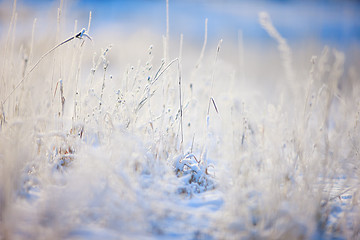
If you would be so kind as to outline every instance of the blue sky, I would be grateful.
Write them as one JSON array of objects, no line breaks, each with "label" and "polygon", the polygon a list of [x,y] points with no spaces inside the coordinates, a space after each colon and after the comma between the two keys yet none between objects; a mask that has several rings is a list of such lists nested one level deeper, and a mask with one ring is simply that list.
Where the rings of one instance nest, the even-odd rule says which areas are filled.
[{"label": "blue sky", "polygon": [[[290,43],[311,39],[319,40],[325,44],[334,44],[342,46],[360,42],[360,4],[356,1],[290,1],[286,0],[258,1],[213,0],[209,1],[170,0],[170,27],[171,35],[178,36],[182,33],[189,38],[202,39],[204,32],[204,20],[208,17],[208,33],[210,38],[219,39],[225,37],[236,38],[239,30],[243,32],[244,40],[253,41],[263,41],[269,38],[267,34],[260,26],[258,22],[258,11],[268,11],[277,29]],[[122,0],[118,1],[114,0],[101,1],[91,0],[64,0],[73,8],[86,12],[93,11],[94,27],[115,24],[119,24],[125,30],[132,31],[142,28],[147,28],[161,33],[165,33],[166,13],[165,0]],[[61,1],[39,0],[18,0],[18,2],[36,8],[47,5],[57,5]]]},{"label": "blue sky", "polygon": [[[260,1],[187,1],[170,1],[170,28],[172,33],[177,35],[181,33],[202,37],[204,30],[204,19],[208,17],[208,24],[209,36],[218,37],[222,35],[237,35],[238,30],[242,30],[244,38],[255,39],[267,38],[267,34],[259,27],[257,12],[266,10],[270,14],[274,24],[282,35],[291,41],[304,38],[315,38],[325,42],[333,42],[344,44],[360,40],[360,5],[355,1]],[[161,30],[165,28],[165,0],[119,1],[109,1],[79,0],[77,6],[90,10],[104,21],[116,21],[128,23],[130,29],[145,25]]]}]

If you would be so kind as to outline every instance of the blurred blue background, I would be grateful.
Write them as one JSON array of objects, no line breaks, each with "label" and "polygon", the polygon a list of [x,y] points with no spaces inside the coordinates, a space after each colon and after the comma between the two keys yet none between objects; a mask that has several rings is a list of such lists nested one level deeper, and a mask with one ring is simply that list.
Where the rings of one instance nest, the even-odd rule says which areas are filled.
[{"label": "blurred blue background", "polygon": [[[238,30],[242,31],[244,40],[259,41],[270,36],[261,28],[258,22],[258,12],[267,11],[270,15],[274,25],[283,36],[291,42],[300,41],[306,38],[319,40],[326,44],[347,45],[360,41],[360,5],[358,1],[289,1],[285,0],[261,1],[193,1],[188,0],[178,1],[169,0],[169,5],[171,34],[176,35],[182,33],[186,36],[198,37],[203,38],[204,30],[204,19],[208,17],[208,31],[209,37],[222,38],[229,36],[237,38]],[[156,29],[165,32],[166,0],[114,1],[78,0],[76,6],[87,11],[92,10],[95,18],[99,21],[110,22],[115,21],[124,23],[129,30],[142,26]]]},{"label": "blurred blue background", "polygon": [[[262,29],[258,21],[258,12],[267,11],[270,15],[274,25],[283,37],[287,39],[291,45],[305,39],[322,41],[321,43],[334,45],[340,48],[345,48],[350,45],[358,44],[360,40],[360,3],[356,1],[327,0],[313,1],[293,1],[287,0],[255,1],[215,0],[208,1],[192,0],[170,0],[170,35],[176,37],[182,33],[189,39],[196,41],[202,41],[204,34],[204,20],[208,17],[208,36],[215,39],[226,38],[237,39],[239,30],[241,29],[244,41],[251,42],[266,41],[271,37]],[[135,1],[127,0],[110,0],[106,1],[96,0],[64,0],[65,4],[73,9],[84,13],[84,18],[91,9],[93,16],[93,28],[108,26],[131,32],[142,28],[166,34],[166,0],[139,0]],[[24,4],[35,9],[42,9],[48,6],[59,6],[60,1],[40,0],[18,0],[18,4]],[[8,2],[10,7],[12,0],[1,1],[1,3]],[[2,28],[7,27],[5,24]]]}]

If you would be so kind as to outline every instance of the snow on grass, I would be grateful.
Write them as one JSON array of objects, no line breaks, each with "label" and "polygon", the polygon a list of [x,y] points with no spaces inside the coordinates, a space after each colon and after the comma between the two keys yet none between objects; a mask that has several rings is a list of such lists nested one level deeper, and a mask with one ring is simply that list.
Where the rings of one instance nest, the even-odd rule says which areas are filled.
[{"label": "snow on grass", "polygon": [[[259,23],[279,45],[279,53],[264,52],[262,56],[278,60],[264,64],[247,62],[245,57],[241,67],[246,73],[238,73],[235,66],[226,60],[219,45],[204,44],[203,51],[199,45],[198,56],[182,53],[182,49],[192,48],[180,41],[179,56],[172,59],[162,58],[162,50],[167,58],[173,42],[150,46],[135,64],[121,65],[128,57],[120,50],[124,43],[103,35],[95,35],[83,31],[79,33],[92,36],[93,42],[75,36],[76,30],[61,34],[59,30],[34,41],[34,45],[30,49],[27,42],[16,38],[16,19],[12,19],[8,37],[2,39],[1,57],[0,194],[0,239],[261,239],[291,239],[358,238],[359,234],[359,111],[359,90],[357,80],[360,75],[352,58],[347,63],[345,54],[328,46],[321,51],[307,53],[305,70],[293,63],[303,50],[291,49],[275,27],[266,13],[261,13]],[[268,79],[259,79],[249,70],[255,68],[259,72],[268,72]],[[54,36],[64,35],[64,39],[72,39],[59,46]],[[127,43],[126,48],[135,50],[138,43]]]}]

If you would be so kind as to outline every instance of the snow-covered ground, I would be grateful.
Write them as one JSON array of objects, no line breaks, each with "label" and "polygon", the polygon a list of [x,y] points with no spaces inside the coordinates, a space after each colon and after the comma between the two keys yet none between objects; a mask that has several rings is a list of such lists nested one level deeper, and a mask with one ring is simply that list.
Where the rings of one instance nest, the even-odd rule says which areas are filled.
[{"label": "snow-covered ground", "polygon": [[[77,6],[67,1],[46,4],[32,1],[33,6],[17,2],[16,7],[1,2],[0,77],[0,239],[356,239],[360,238],[359,177],[360,110],[359,93],[360,62],[358,6],[355,2],[299,3],[295,1],[217,2],[169,2],[169,33],[166,22],[166,1],[110,2],[79,1]],[[88,9],[92,11],[90,25],[88,21]],[[66,39],[70,40],[55,48]]]}]

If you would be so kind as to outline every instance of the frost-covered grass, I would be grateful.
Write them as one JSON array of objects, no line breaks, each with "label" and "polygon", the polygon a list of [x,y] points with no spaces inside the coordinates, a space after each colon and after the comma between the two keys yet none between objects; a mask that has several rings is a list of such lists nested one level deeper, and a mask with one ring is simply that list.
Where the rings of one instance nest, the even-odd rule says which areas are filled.
[{"label": "frost-covered grass", "polygon": [[[259,25],[274,39],[268,50],[259,53],[253,45],[249,47],[225,42],[195,47],[185,42],[186,36],[170,39],[167,33],[160,42],[155,36],[153,44],[136,54],[150,40],[139,36],[114,37],[106,28],[102,34],[92,35],[91,24],[85,26],[93,40],[75,37],[81,28],[76,25],[72,31],[66,24],[65,17],[58,11],[57,27],[41,32],[34,20],[34,27],[21,33],[17,29],[16,14],[12,17],[7,35],[1,37],[0,82],[1,119],[0,130],[0,239],[320,239],[337,238],[356,239],[360,237],[359,179],[360,101],[358,57],[349,58],[342,52],[330,46],[292,49],[274,26],[266,13],[259,13]],[[70,37],[69,41],[43,57],[50,49]],[[241,58],[239,66],[228,59]]]}]

